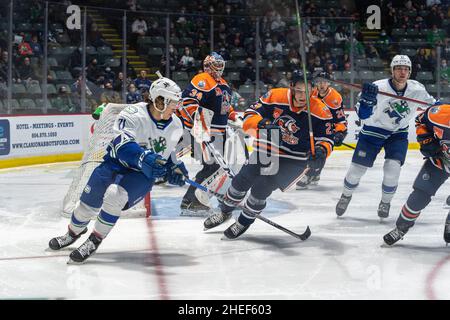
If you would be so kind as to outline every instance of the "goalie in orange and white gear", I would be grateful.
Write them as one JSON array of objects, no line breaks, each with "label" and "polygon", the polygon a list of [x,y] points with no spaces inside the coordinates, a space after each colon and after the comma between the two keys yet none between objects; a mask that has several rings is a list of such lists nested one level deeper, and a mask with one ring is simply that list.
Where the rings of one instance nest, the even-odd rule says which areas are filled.
[{"label": "goalie in orange and white gear", "polygon": [[[195,75],[182,94],[183,104],[181,108],[177,112],[178,117],[182,120],[185,127],[190,131],[193,127],[196,113],[206,109],[213,112],[210,127],[206,129],[210,132],[215,149],[223,156],[226,137],[226,130],[229,119],[234,121],[238,115],[231,106],[231,101],[232,91],[228,84],[222,77],[225,66],[225,60],[217,52],[213,52],[204,59],[203,66],[204,72]],[[193,138],[191,142],[194,158],[202,161],[203,167],[196,175],[195,181],[200,184],[213,175],[220,169],[220,165],[215,162],[213,157],[202,145],[197,144]],[[196,188],[190,186],[184,196],[180,207],[182,215],[187,215],[194,216],[199,215],[203,216],[209,213],[211,208],[200,202],[196,195]]]}]

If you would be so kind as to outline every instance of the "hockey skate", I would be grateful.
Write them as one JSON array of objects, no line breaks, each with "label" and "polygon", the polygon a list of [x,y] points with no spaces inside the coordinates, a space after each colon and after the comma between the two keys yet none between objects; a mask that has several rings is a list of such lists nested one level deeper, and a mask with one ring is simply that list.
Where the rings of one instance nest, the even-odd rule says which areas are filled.
[{"label": "hockey skate", "polygon": [[89,237],[79,248],[75,250],[70,254],[70,258],[68,262],[68,264],[81,264],[85,262],[85,260],[94,254],[102,241],[103,240],[99,238],[92,233]]},{"label": "hockey skate", "polygon": [[346,211],[350,201],[351,201],[352,196],[345,196],[343,193],[336,206],[336,212],[337,216],[342,216],[345,212]]},{"label": "hockey skate", "polygon": [[49,248],[53,250],[59,250],[72,244],[84,234],[86,233],[88,229],[86,227],[80,234],[76,235],[69,228],[68,232],[65,235],[53,238],[49,241]]},{"label": "hockey skate", "polygon": [[309,175],[305,175],[297,182],[296,187],[297,190],[303,190],[307,189],[309,184],[311,183],[312,177],[307,176]]},{"label": "hockey skate", "polygon": [[381,201],[380,201],[377,213],[378,213],[378,215],[381,219],[386,218],[389,216],[390,204],[391,203],[385,203]]},{"label": "hockey skate", "polygon": [[231,212],[227,213],[222,212],[218,212],[211,215],[204,221],[204,231],[218,226],[228,220],[229,220],[232,215],[232,213]]},{"label": "hockey skate", "polygon": [[398,241],[402,239],[403,239],[403,237],[407,232],[407,230],[403,230],[397,227],[396,228],[392,230],[383,237],[385,243],[390,246],[394,244]]},{"label": "hockey skate", "polygon": [[186,200],[188,199],[183,199],[181,204],[180,206],[181,212],[180,216],[201,217],[206,217],[211,214],[213,213],[213,209],[200,203],[196,198],[194,201]]},{"label": "hockey skate", "polygon": [[450,211],[447,216],[444,231],[444,242],[445,240],[446,244],[447,247],[450,242]]},{"label": "hockey skate", "polygon": [[229,227],[224,231],[224,234],[227,239],[235,239],[244,233],[250,226],[251,225],[244,226],[237,221]]}]

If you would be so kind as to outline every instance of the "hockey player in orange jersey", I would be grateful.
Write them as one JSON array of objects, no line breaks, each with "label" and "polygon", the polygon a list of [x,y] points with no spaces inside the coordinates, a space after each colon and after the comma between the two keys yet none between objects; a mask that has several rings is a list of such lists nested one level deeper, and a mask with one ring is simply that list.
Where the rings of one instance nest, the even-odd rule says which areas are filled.
[{"label": "hockey player in orange jersey", "polygon": [[[223,155],[226,136],[226,128],[228,124],[228,119],[233,121],[236,120],[237,114],[231,105],[231,101],[232,91],[228,84],[222,77],[225,66],[225,61],[219,54],[213,52],[206,57],[203,63],[204,72],[194,76],[190,83],[182,93],[183,101],[183,107],[177,110],[177,114],[182,120],[184,125],[188,130],[192,129],[194,121],[195,114],[199,109],[204,108],[212,111],[214,114],[212,118],[210,131],[212,136],[212,141],[216,150]],[[210,212],[211,208],[201,203],[197,198],[195,194],[196,187],[190,186],[184,196],[180,207],[182,215],[191,216],[205,216]],[[203,168],[196,174],[195,181],[201,183],[213,175],[221,167],[210,153],[205,159],[201,148],[192,140],[192,150],[195,150],[194,157],[202,162]]]},{"label": "hockey player in orange jersey", "polygon": [[[313,97],[307,97],[303,73],[299,71],[295,71],[289,88],[277,88],[271,90],[263,96],[245,112],[243,129],[249,134],[254,135],[254,151],[250,156],[249,161],[232,180],[231,184],[226,193],[224,202],[220,204],[221,212],[216,213],[207,218],[204,223],[205,229],[210,229],[221,224],[230,218],[234,209],[242,202],[244,208],[236,222],[223,232],[225,237],[231,239],[236,238],[246,231],[254,221],[256,215],[260,214],[266,205],[266,200],[276,188],[283,191],[295,185],[307,165],[313,170],[321,167],[332,151],[334,143],[333,137],[332,114],[325,104],[320,99]],[[307,104],[307,99],[310,99],[311,116],[314,139],[315,154],[312,154],[310,145]],[[244,201],[248,191],[250,191],[248,198]],[[312,87],[308,82],[308,91]]]},{"label": "hockey player in orange jersey", "polygon": [[[314,87],[311,94],[314,97],[321,99],[327,106],[330,110],[333,116],[334,134],[334,146],[341,146],[347,134],[347,120],[344,112],[343,101],[341,94],[337,90],[330,86],[330,81],[326,81],[332,77],[326,72],[319,72],[314,78]],[[316,185],[320,179],[320,175],[323,168],[319,168],[318,170],[311,170],[305,175],[302,178],[297,184],[297,189],[299,190],[306,189],[308,185]]]},{"label": "hockey player in orange jersey", "polygon": [[[420,145],[420,150],[426,159],[413,184],[413,191],[409,196],[401,211],[396,223],[396,228],[391,231],[384,236],[385,244],[392,245],[401,239],[415,223],[421,212],[430,202],[431,198],[448,178],[450,173],[450,105],[444,104],[442,105],[435,105],[428,108],[416,117],[416,126],[417,140]],[[447,244],[450,243],[450,214],[449,212],[444,229],[444,239]]]}]

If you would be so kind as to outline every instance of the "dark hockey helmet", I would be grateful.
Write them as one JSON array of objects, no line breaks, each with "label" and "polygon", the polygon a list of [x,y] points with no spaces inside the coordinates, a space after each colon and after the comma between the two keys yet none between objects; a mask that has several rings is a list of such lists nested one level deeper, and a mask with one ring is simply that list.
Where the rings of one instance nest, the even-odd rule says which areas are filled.
[{"label": "dark hockey helmet", "polygon": [[316,72],[313,77],[315,82],[322,80],[331,80],[332,78],[330,74],[328,72],[324,71],[319,71],[321,72]]},{"label": "dark hockey helmet", "polygon": [[[294,70],[292,73],[292,79],[290,84],[292,88],[297,82],[301,82],[304,83],[305,79],[304,74],[302,70]],[[311,82],[312,79],[309,73],[307,71],[306,75],[306,78],[307,82]]]}]

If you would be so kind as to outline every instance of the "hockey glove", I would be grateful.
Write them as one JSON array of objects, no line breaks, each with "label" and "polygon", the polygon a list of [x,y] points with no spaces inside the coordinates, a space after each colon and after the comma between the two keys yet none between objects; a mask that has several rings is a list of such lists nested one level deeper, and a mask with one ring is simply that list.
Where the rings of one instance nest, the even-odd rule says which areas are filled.
[{"label": "hockey glove", "polygon": [[175,164],[170,160],[169,160],[166,165],[167,171],[166,177],[169,184],[175,185],[182,186],[185,184],[185,177],[188,177],[188,172],[183,162],[177,163],[179,164]]},{"label": "hockey glove", "polygon": [[334,137],[334,145],[337,146],[341,146],[346,136],[346,133],[339,131],[340,132],[335,132]]},{"label": "hockey glove", "polygon": [[316,145],[315,151],[315,155],[310,154],[309,157],[307,161],[307,165],[313,172],[322,169],[325,164],[327,156],[327,152],[325,148],[319,145]]},{"label": "hockey glove", "polygon": [[358,116],[362,119],[366,119],[370,117],[373,111],[373,107],[377,104],[377,100],[376,97],[378,93],[378,87],[375,85],[371,83],[364,83],[362,88],[361,95],[359,102]]},{"label": "hockey glove", "polygon": [[167,170],[165,166],[166,162],[161,156],[149,150],[147,150],[142,153],[139,159],[138,165],[142,171],[145,176],[149,179],[153,179],[166,176]]},{"label": "hockey glove", "polygon": [[422,134],[424,135],[419,135],[417,136],[417,140],[420,145],[420,152],[426,157],[436,157],[441,150],[441,147],[439,143],[432,135],[428,134]]}]

